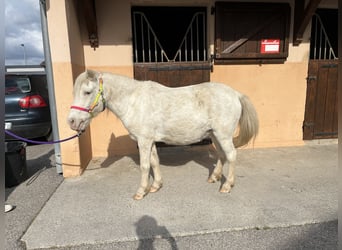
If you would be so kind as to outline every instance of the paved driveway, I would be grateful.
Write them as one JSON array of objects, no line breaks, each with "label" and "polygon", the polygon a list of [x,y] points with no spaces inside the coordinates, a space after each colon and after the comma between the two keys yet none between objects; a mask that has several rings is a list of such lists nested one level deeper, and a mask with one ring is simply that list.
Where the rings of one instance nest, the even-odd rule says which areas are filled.
[{"label": "paved driveway", "polygon": [[[132,196],[136,190],[140,177],[137,161],[137,157],[128,157],[104,159],[100,158],[93,160],[83,176],[63,181],[44,206],[36,218],[31,217],[32,223],[23,234],[23,240],[29,249],[57,247],[61,249],[115,249],[200,249],[313,249],[337,249],[337,144],[331,145],[313,145],[301,147],[243,150],[239,150],[236,185],[231,194],[226,195],[218,193],[220,183],[208,184],[206,180],[215,160],[210,149],[202,147],[200,151],[185,147],[159,150],[165,184],[159,192],[147,195],[141,202],[133,201]],[[9,218],[20,210],[18,206],[10,215],[5,215]],[[14,198],[14,192],[8,197],[8,201]],[[60,180],[51,189],[55,190]],[[37,196],[31,193],[31,200]],[[39,174],[48,173],[48,169]]]}]

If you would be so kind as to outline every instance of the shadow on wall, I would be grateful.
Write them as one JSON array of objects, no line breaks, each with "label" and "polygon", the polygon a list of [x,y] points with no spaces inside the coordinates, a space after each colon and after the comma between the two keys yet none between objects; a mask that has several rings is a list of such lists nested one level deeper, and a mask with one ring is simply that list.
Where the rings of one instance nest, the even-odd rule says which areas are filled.
[{"label": "shadow on wall", "polygon": [[175,238],[173,237],[165,226],[159,226],[155,218],[152,217],[147,215],[145,215],[139,219],[135,224],[136,228],[136,233],[139,239],[139,243],[138,250],[151,249],[156,249],[154,246],[154,242],[161,239],[166,240],[168,244],[172,250],[178,250],[178,247]]},{"label": "shadow on wall", "polygon": [[[118,160],[125,156],[125,155],[120,155],[116,153],[118,152],[117,147],[123,145],[127,145],[129,141],[133,141],[132,140],[129,135],[127,135],[116,137],[114,133],[112,133],[110,139],[110,141],[107,148],[108,156],[101,164],[102,169],[103,168],[107,168],[108,167]],[[132,158],[136,164],[139,164],[139,157],[136,153],[131,155],[126,155],[128,156]]]}]

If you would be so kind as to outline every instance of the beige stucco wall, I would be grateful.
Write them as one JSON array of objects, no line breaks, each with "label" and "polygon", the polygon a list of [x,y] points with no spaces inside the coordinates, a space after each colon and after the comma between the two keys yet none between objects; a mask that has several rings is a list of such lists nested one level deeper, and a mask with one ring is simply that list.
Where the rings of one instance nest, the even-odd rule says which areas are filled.
[{"label": "beige stucco wall", "polygon": [[307,71],[307,63],[287,63],[281,66],[269,65],[247,65],[243,66],[239,65],[226,67],[224,66],[216,66],[211,77],[212,81],[222,81],[228,84],[234,88],[249,96],[255,106],[259,116],[260,126],[260,131],[255,143],[254,147],[294,146],[303,144],[302,137],[302,124],[304,116],[304,110],[306,90],[306,83],[305,79]]},{"label": "beige stucco wall", "polygon": [[[208,7],[208,35],[209,47],[214,44],[214,17],[209,13],[210,7],[214,5],[214,1],[207,0],[203,1],[182,1],[118,0],[114,1],[96,0],[98,31],[100,46],[95,50],[89,46],[86,33],[82,21],[79,25],[75,12],[73,1],[59,0],[61,1],[50,1],[50,7],[48,11],[49,32],[52,55],[60,138],[64,138],[75,133],[67,126],[66,119],[72,99],[72,88],[74,80],[78,74],[87,68],[133,76],[131,19],[130,15],[131,5],[154,5],[154,1],[161,5],[192,5]],[[253,102],[259,115],[260,123],[260,133],[253,147],[265,147],[303,145],[302,126],[306,94],[306,80],[308,63],[309,45],[308,41],[310,25],[305,33],[303,43],[297,47],[289,46],[289,56],[285,64],[251,65],[215,65],[210,80],[227,84],[249,96]],[[92,157],[119,155],[137,153],[136,143],[129,138],[128,133],[118,118],[107,110],[93,120],[91,126],[80,139],[62,144],[62,157],[64,172],[64,176],[70,176],[79,175]],[[330,6],[334,0],[323,0],[324,4]],[[293,17],[293,0],[288,0],[292,8]],[[290,34],[292,34],[293,18],[292,16]]]},{"label": "beige stucco wall", "polygon": [[[210,80],[225,83],[250,96],[257,109],[260,120],[260,133],[253,147],[265,147],[299,145],[303,144],[302,137],[302,124],[304,116],[304,111],[306,88],[306,78],[308,62],[309,44],[305,41],[300,46],[294,47],[290,43],[289,56],[285,64],[263,65],[215,65]],[[84,45],[86,66],[90,68],[133,76],[132,47],[130,10],[132,5],[152,5],[151,1],[117,1],[111,2],[97,1],[96,9],[102,15],[98,15],[99,35],[104,44],[94,51],[90,46]],[[117,118],[108,111],[93,121],[91,127],[92,137],[93,152],[94,156],[105,156],[117,154],[137,152],[136,144],[127,136],[127,132]],[[214,17],[208,13],[208,33],[209,47],[214,44]],[[158,1],[158,5],[191,5],[191,1]],[[210,7],[214,5],[214,1],[196,1],[195,5],[207,6],[209,11]],[[288,2],[293,6],[293,1]],[[102,124],[111,124],[106,126]]]}]

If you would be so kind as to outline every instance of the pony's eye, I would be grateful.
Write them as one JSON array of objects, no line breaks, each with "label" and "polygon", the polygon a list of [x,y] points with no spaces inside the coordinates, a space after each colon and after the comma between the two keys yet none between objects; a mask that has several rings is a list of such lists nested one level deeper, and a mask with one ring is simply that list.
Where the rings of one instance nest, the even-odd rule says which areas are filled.
[{"label": "pony's eye", "polygon": [[92,93],[89,91],[84,91],[84,95],[90,95]]}]

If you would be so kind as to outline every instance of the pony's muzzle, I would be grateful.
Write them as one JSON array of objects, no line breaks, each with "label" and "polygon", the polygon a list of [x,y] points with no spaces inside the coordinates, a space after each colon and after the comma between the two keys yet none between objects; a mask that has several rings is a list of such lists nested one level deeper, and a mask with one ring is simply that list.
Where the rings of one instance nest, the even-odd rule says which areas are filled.
[{"label": "pony's muzzle", "polygon": [[67,121],[71,129],[76,130],[77,130],[76,121],[73,117],[68,117]]},{"label": "pony's muzzle", "polygon": [[85,130],[85,121],[81,119],[77,119],[72,116],[69,116],[67,120],[68,123],[71,129],[76,131],[81,132]]}]

